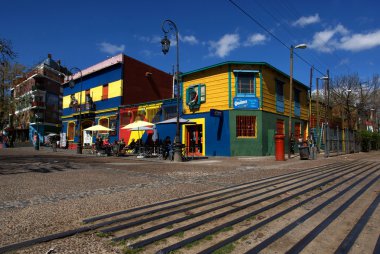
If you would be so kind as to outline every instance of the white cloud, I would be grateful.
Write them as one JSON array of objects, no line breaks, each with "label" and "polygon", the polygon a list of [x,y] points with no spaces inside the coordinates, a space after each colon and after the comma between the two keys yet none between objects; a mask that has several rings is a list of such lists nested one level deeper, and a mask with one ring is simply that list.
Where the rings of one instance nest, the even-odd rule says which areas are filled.
[{"label": "white cloud", "polygon": [[244,46],[250,46],[261,45],[265,43],[268,39],[264,34],[260,34],[259,33],[255,34],[254,34],[250,36],[249,36],[244,44]]},{"label": "white cloud", "polygon": [[189,43],[190,45],[194,45],[199,43],[199,42],[195,36],[193,35],[189,35],[185,36],[180,36],[180,40],[184,42],[185,43]]},{"label": "white cloud", "polygon": [[309,45],[310,48],[313,48],[319,51],[324,52],[331,52],[336,48],[338,47],[338,40],[336,37],[339,35],[343,36],[349,33],[349,32],[345,27],[340,24],[335,27],[335,28],[331,29],[327,29],[323,31],[315,33],[313,37],[313,41]]},{"label": "white cloud", "polygon": [[[163,36],[154,35],[152,36],[148,36],[134,35],[133,37],[138,40],[144,42],[155,44],[160,43],[163,38]],[[179,35],[179,40],[183,42],[183,43],[187,43],[191,45],[195,45],[199,43],[198,39],[193,35],[184,35],[186,36]],[[171,46],[176,46],[176,36],[173,34],[171,32],[169,36],[168,34],[168,37],[171,43]]]},{"label": "white cloud", "polygon": [[308,16],[306,17],[304,16],[300,18],[296,21],[292,23],[293,26],[304,27],[308,25],[320,22],[320,18],[318,13],[313,16]]},{"label": "white cloud", "polygon": [[231,51],[239,47],[240,43],[239,42],[240,38],[238,34],[225,34],[224,36],[217,41],[211,41],[210,44],[209,50],[211,51],[210,55],[213,56],[217,56],[221,58],[225,58],[224,57],[229,55]]},{"label": "white cloud", "polygon": [[350,60],[347,58],[343,58],[338,64],[338,66],[346,65],[350,63]]},{"label": "white cloud", "polygon": [[377,31],[365,34],[354,34],[342,37],[340,41],[340,43],[339,48],[350,51],[360,51],[373,48],[373,47],[380,46],[380,30],[377,30]]},{"label": "white cloud", "polygon": [[315,33],[313,37],[313,41],[308,46],[322,52],[331,52],[337,49],[355,52],[370,49],[375,47],[380,46],[380,29],[373,32],[352,34],[343,26],[339,24],[334,28],[327,29],[323,31]]},{"label": "white cloud", "polygon": [[99,44],[98,44],[100,51],[110,54],[123,53],[125,49],[125,45],[123,44],[119,45],[121,46],[115,45],[107,42],[103,42]]}]

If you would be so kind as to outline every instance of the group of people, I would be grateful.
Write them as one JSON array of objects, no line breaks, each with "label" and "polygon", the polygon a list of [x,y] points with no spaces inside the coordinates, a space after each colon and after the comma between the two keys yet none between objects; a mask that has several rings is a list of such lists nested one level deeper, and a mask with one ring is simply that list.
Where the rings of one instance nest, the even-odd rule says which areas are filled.
[{"label": "group of people", "polygon": [[109,155],[111,154],[111,150],[112,148],[108,138],[103,139],[101,136],[98,136],[96,139],[95,144],[95,148],[97,153],[101,153],[103,150],[105,154]]},{"label": "group of people", "polygon": [[125,146],[124,138],[118,141],[115,140],[114,143],[111,144],[108,138],[103,139],[100,135],[96,139],[95,144],[95,148],[97,153],[103,153],[103,152],[107,155],[111,155],[112,153],[115,155],[119,155]]},{"label": "group of people", "polygon": [[141,152],[141,148],[155,150],[159,153],[161,153],[163,159],[172,159],[173,155],[173,150],[171,141],[169,136],[167,136],[163,142],[161,139],[157,141],[152,144],[147,144],[143,145],[143,143],[141,139],[136,140],[132,139],[128,146],[126,146],[126,150],[133,154],[138,154]]}]

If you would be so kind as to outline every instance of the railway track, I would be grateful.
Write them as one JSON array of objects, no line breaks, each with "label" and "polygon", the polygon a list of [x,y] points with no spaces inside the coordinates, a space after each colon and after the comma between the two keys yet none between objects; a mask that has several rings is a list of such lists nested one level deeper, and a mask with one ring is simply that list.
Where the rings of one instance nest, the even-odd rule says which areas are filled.
[{"label": "railway track", "polygon": [[333,253],[346,253],[355,247],[363,244],[375,254],[379,249],[379,227],[371,226],[379,224],[379,192],[380,164],[376,162],[357,161],[337,163],[242,184],[158,203],[94,217],[83,220],[86,225],[79,228],[6,246],[0,247],[0,253],[89,231],[96,232],[99,237],[105,237],[125,248],[125,252],[158,253],[171,253],[177,251],[181,253],[234,253],[285,252],[291,253],[308,252]]}]

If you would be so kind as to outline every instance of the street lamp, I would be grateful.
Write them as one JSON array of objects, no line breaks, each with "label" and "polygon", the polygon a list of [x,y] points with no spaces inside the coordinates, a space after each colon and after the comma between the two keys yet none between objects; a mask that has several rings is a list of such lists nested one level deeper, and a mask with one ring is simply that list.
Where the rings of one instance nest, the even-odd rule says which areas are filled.
[{"label": "street lamp", "polygon": [[179,75],[179,35],[178,30],[176,25],[173,21],[169,20],[165,20],[162,24],[162,30],[164,33],[164,37],[161,41],[162,49],[163,54],[167,54],[169,50],[170,46],[170,41],[167,36],[167,34],[171,31],[175,32],[176,38],[176,49],[177,53],[176,60],[176,71],[175,75],[177,94],[177,108],[176,131],[176,135],[174,141],[174,161],[178,162],[182,161],[181,151],[180,132],[179,118],[180,112],[179,114],[180,108],[180,87],[179,82],[180,84]]},{"label": "street lamp", "polygon": [[[80,75],[80,91],[79,110],[79,133],[78,137],[79,139],[77,147],[77,152],[78,154],[82,154],[82,132],[81,128],[82,108],[82,72],[79,68],[75,67],[74,67],[70,69],[71,74],[73,70],[78,72]],[[70,88],[74,88],[75,86],[74,78],[73,76],[75,75],[71,75],[70,78],[69,82],[69,86]]]},{"label": "street lamp", "polygon": [[[326,80],[329,78],[326,76],[322,76],[324,77],[317,77],[316,80],[316,92],[317,90],[316,99],[316,112],[317,118],[316,131],[318,139],[320,140],[319,126],[320,122],[319,107],[319,80]],[[318,140],[317,141],[317,150],[319,153],[320,145],[320,144]]]},{"label": "street lamp", "polygon": [[290,79],[289,98],[289,123],[288,131],[289,129],[288,138],[288,159],[292,158],[291,157],[291,143],[292,123],[292,102],[293,82],[293,53],[294,49],[304,49],[308,46],[305,44],[300,44],[295,46],[291,45],[290,50]]}]

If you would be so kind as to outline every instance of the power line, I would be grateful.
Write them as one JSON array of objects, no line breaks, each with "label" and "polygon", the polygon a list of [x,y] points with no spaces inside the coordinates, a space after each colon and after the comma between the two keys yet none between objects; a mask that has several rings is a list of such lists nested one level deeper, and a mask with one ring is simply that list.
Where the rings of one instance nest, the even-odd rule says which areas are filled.
[{"label": "power line", "polygon": [[[279,38],[275,35],[257,20],[251,15],[242,8],[232,0],[227,0],[232,4],[250,19],[253,21],[260,27],[269,34],[287,49],[290,50],[290,47],[287,45]],[[307,60],[302,57],[296,52],[294,52],[294,56],[295,55],[305,63],[311,67],[313,67],[313,65],[307,61]],[[327,75],[318,69],[314,67],[314,69],[322,75]]]},{"label": "power line", "polygon": [[[285,13],[292,14],[292,16],[296,19],[297,19],[302,16],[300,12],[299,12],[297,8],[291,1],[287,1],[277,0],[277,3],[287,10],[288,11],[282,13]],[[343,58],[336,52],[336,48],[331,45],[329,46],[335,49],[333,50],[335,51],[329,52],[342,64],[339,64],[346,68],[347,72],[351,72],[351,69],[348,64],[344,63],[344,58]],[[328,66],[320,60],[319,61],[319,57],[315,56],[312,52],[311,57],[318,62],[320,66]],[[276,9],[276,5],[272,8]]]}]

